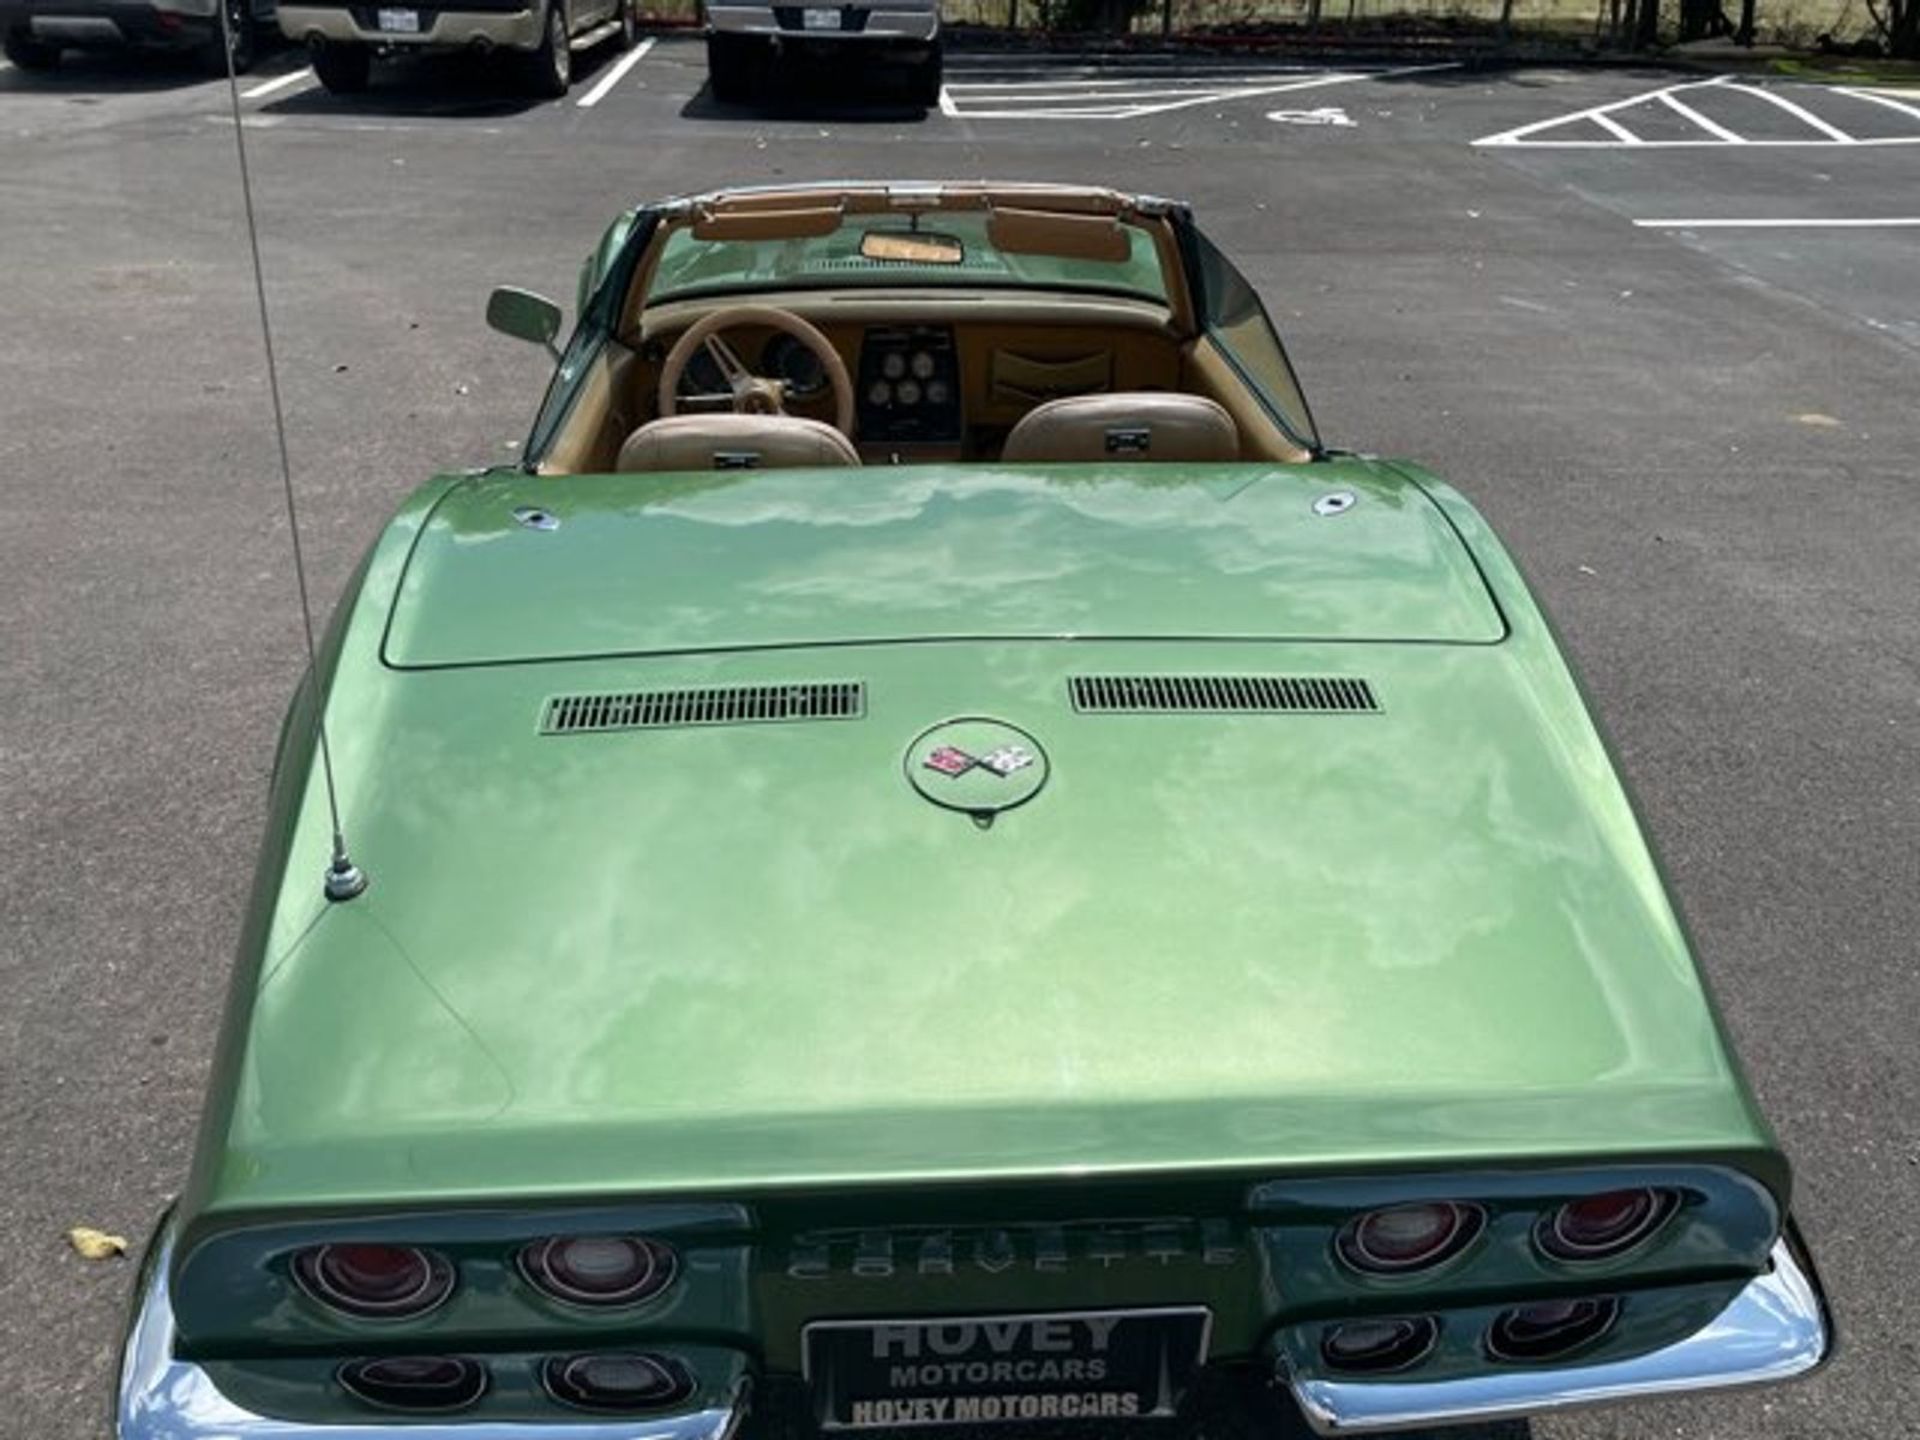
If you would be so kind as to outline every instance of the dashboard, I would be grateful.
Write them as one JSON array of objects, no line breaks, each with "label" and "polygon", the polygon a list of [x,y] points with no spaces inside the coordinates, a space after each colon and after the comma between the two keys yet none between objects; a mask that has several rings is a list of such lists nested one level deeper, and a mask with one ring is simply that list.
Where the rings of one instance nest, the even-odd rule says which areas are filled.
[{"label": "dashboard", "polygon": [[[860,333],[858,359],[852,368],[857,438],[864,443],[918,445],[959,443],[963,433],[960,363],[953,330],[945,326],[906,325],[869,327]],[[776,330],[759,349],[755,363],[750,337],[739,353],[759,376],[784,381],[790,400],[803,403],[830,397],[830,382],[818,358],[803,342]],[[677,388],[682,399],[725,396],[729,387],[710,355],[703,348],[691,355]]]}]

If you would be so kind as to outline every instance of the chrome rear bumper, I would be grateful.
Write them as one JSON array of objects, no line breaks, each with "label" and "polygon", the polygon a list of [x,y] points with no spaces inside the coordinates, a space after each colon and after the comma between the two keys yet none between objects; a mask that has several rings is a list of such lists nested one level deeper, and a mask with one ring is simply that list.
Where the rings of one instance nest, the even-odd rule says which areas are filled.
[{"label": "chrome rear bumper", "polygon": [[464,12],[451,9],[420,12],[425,28],[416,33],[396,33],[366,28],[359,23],[354,9],[340,5],[282,5],[277,12],[281,34],[294,43],[374,46],[397,50],[459,50],[481,45],[504,50],[531,51],[538,47],[544,32],[545,12],[536,7],[500,12]]},{"label": "chrome rear bumper", "polygon": [[1832,1349],[1832,1328],[1825,1297],[1803,1242],[1790,1222],[1786,1237],[1776,1244],[1769,1272],[1751,1281],[1715,1320],[1680,1342],[1630,1360],[1552,1368],[1507,1368],[1449,1381],[1344,1381],[1283,1377],[1313,1431],[1324,1436],[1353,1435],[1420,1427],[1494,1421],[1575,1407],[1779,1382],[1805,1375],[1823,1363]]},{"label": "chrome rear bumper", "polygon": [[[720,0],[705,7],[706,26],[709,33],[751,36],[794,43],[859,45],[880,42],[910,41],[931,43],[940,36],[940,15],[937,7],[909,5],[891,9],[884,2],[865,9],[861,30],[810,30],[781,25],[774,4],[738,4]],[[796,2],[792,9],[805,8]]]}]

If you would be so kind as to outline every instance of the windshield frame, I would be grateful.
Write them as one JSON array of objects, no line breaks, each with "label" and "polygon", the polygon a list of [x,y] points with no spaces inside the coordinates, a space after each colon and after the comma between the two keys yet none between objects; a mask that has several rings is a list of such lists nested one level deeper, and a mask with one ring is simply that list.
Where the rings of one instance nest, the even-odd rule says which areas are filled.
[{"label": "windshield frame", "polygon": [[1176,228],[1187,207],[1174,201],[1130,197],[1113,191],[1072,186],[855,182],[752,188],[662,202],[641,211],[648,223],[643,241],[639,220],[628,238],[627,250],[641,252],[627,278],[613,333],[628,344],[643,332],[642,315],[652,304],[709,303],[728,298],[843,289],[884,296],[889,285],[788,284],[779,289],[684,291],[653,301],[647,293],[660,253],[673,230],[696,223],[703,213],[750,214],[787,207],[839,205],[854,212],[886,212],[904,221],[913,215],[937,229],[950,214],[989,211],[996,205],[1088,216],[1109,216],[1139,225],[1152,240],[1166,294],[1158,299],[1128,288],[1108,291],[1022,285],[955,284],[899,285],[900,290],[989,289],[1017,295],[1076,294],[1091,298],[1120,299],[1163,307],[1176,334],[1190,338],[1199,334],[1189,268]]},{"label": "windshield frame", "polygon": [[[1184,267],[1177,248],[1164,245],[1160,219],[1112,216],[1126,237],[1128,255],[1119,260],[996,248],[988,231],[995,218],[994,206],[926,210],[844,210],[838,224],[828,231],[803,235],[704,239],[695,233],[701,221],[668,218],[658,232],[644,275],[637,278],[639,310],[695,301],[839,290],[884,293],[890,289],[983,291],[1096,296],[1127,299],[1173,310],[1172,292],[1185,283]],[[858,236],[918,229],[924,219],[928,233],[960,237],[975,262],[947,266],[865,259],[864,264],[835,273],[827,268],[863,258]],[[702,245],[718,252],[735,247],[743,264],[734,280],[702,276],[669,289],[654,288],[663,270],[680,260],[697,269]],[[818,246],[815,254],[797,253],[792,270],[783,274],[772,271],[787,247]],[[1022,279],[1021,270],[1049,272]]]}]

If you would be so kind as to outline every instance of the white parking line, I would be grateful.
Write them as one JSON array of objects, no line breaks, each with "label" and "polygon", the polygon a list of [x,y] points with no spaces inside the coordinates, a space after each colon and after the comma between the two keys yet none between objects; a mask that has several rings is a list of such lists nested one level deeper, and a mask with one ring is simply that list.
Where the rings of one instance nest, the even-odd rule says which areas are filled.
[{"label": "white parking line", "polygon": [[577,101],[578,108],[589,108],[600,102],[655,45],[655,38],[650,37],[642,41],[613,65],[605,76]]},{"label": "white parking line", "polygon": [[1811,228],[1899,228],[1920,227],[1920,217],[1845,217],[1841,218],[1752,218],[1636,219],[1632,222],[1636,227],[1647,228],[1721,229],[1749,228],[1762,229]]},{"label": "white parking line", "polygon": [[1620,143],[1616,141],[1530,141],[1529,137],[1560,126],[1576,126],[1589,120],[1605,128],[1618,131],[1621,127],[1605,118],[1614,112],[1662,98],[1675,92],[1722,84],[1725,76],[1706,81],[1683,82],[1578,111],[1552,117],[1479,139],[1472,143],[1480,147],[1505,146],[1526,143],[1566,146],[1593,146]]},{"label": "white parking line", "polygon": [[1670,91],[1658,96],[1661,102],[1672,111],[1711,134],[1728,143],[1739,144],[1748,143],[1746,138],[1732,131],[1681,101]]},{"label": "white parking line", "polygon": [[[942,89],[941,113],[967,119],[1134,119],[1193,107],[1381,78],[1456,68],[1458,61],[1372,72],[1323,73],[1302,77],[1296,71],[1282,81],[1266,77],[1140,76],[1079,81],[1042,77],[1029,81],[971,85],[957,82]],[[1102,88],[1127,84],[1156,87],[1128,92]]]},{"label": "white parking line", "polygon": [[[986,96],[966,96],[984,103],[1036,105],[1072,105],[1108,108],[1191,98],[1197,103],[1230,95],[1263,93],[1262,87],[1241,82],[1246,88],[1239,90],[1209,90],[1197,93],[1193,90],[1162,87],[1131,91],[1108,91],[1096,92],[1049,89],[1044,91]],[[977,116],[985,112],[973,111],[969,115]]]},{"label": "white parking line", "polygon": [[1614,135],[1624,143],[1634,145],[1643,143],[1641,138],[1614,120],[1607,113],[1597,113],[1591,117],[1594,122]]},{"label": "white parking line", "polygon": [[309,67],[305,67],[262,83],[242,92],[242,99],[258,99],[298,83],[313,81],[315,72]]},{"label": "white parking line", "polygon": [[1304,70],[1299,67],[1277,67],[1270,71],[1247,75],[1216,74],[1158,75],[1150,73],[1135,73],[1107,78],[1079,75],[1066,71],[1049,71],[1018,80],[970,81],[956,77],[954,84],[969,91],[1001,90],[1015,92],[1071,85],[1078,91],[1098,92],[1098,87],[1150,85],[1166,90],[1182,87],[1215,89],[1274,83],[1279,76],[1288,75],[1301,78],[1314,78],[1328,73],[1323,69]]},{"label": "white parking line", "polygon": [[1858,144],[1854,136],[1834,126],[1805,108],[1767,89],[1746,85],[1730,84],[1727,89],[1757,97],[1778,107],[1831,138],[1834,142],[1842,144]]},{"label": "white parking line", "polygon": [[1920,120],[1920,107],[1906,103],[1899,96],[1906,96],[1920,99],[1920,91],[1896,91],[1886,92],[1854,87],[1836,87],[1837,92],[1854,98],[1879,104]]},{"label": "white parking line", "polygon": [[[1706,81],[1684,82],[1538,121],[1476,140],[1475,146],[1580,149],[1632,147],[1643,150],[1736,146],[1752,148],[1865,147],[1920,145],[1920,132],[1863,137],[1854,135],[1771,89],[1737,83],[1722,75]],[[1736,92],[1762,101],[1788,113],[1814,134],[1803,138],[1757,138],[1744,135],[1679,96],[1689,92],[1695,100]],[[1699,131],[1699,138],[1645,140],[1622,122],[1635,107],[1651,107],[1655,101]],[[1920,99],[1920,92],[1877,93],[1870,90],[1839,87],[1801,87],[1875,102],[1920,121],[1920,108],[1894,95]],[[1608,138],[1577,137],[1590,125],[1607,132]]]}]

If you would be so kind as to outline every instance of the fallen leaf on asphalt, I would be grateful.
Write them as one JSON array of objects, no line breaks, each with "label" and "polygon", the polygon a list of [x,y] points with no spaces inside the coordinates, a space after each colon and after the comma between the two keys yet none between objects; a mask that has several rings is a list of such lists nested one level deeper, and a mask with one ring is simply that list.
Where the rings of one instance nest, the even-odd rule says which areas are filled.
[{"label": "fallen leaf on asphalt", "polygon": [[68,1239],[74,1250],[84,1258],[97,1261],[124,1256],[127,1250],[127,1241],[122,1237],[80,1225],[69,1230]]}]

